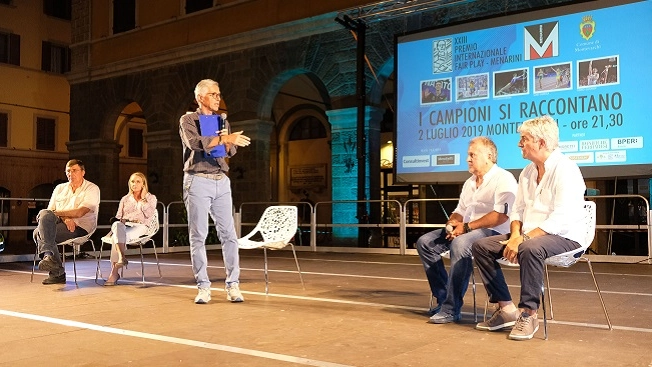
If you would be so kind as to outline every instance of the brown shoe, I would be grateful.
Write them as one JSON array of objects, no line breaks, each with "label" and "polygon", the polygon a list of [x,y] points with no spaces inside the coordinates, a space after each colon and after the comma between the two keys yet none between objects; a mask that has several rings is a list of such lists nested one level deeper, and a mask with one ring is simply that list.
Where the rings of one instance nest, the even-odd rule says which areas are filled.
[{"label": "brown shoe", "polygon": [[480,330],[489,331],[493,331],[500,330],[505,328],[514,326],[518,318],[519,314],[519,310],[517,309],[512,312],[506,312],[501,309],[497,309],[489,320],[476,324],[476,329]]},{"label": "brown shoe", "polygon": [[516,340],[527,340],[532,339],[534,335],[537,331],[539,327],[538,319],[536,314],[531,316],[527,313],[523,312],[518,319],[509,336],[509,339]]}]

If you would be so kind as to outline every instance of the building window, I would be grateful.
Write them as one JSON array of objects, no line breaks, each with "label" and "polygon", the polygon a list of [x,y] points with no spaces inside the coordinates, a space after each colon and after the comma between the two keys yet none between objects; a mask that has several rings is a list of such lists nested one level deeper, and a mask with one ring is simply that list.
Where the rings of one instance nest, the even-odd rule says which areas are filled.
[{"label": "building window", "polygon": [[62,74],[70,71],[70,67],[71,53],[69,48],[67,47],[56,45],[46,41],[42,41],[42,70],[45,71],[53,72]]},{"label": "building window", "polygon": [[292,127],[289,138],[290,141],[312,139],[327,138],[326,130],[320,120],[316,117],[312,116],[306,116],[297,120]]},{"label": "building window", "polygon": [[144,143],[143,134],[143,129],[137,129],[129,128],[128,145],[128,157],[143,157],[143,141]]},{"label": "building window", "polygon": [[66,20],[71,20],[71,0],[43,0],[43,10],[46,15]]},{"label": "building window", "polygon": [[6,33],[0,32],[0,63],[5,63],[15,65],[20,65],[20,36],[16,34],[10,33]]},{"label": "building window", "polygon": [[8,145],[8,114],[6,113],[0,113],[0,147],[7,147]]},{"label": "building window", "polygon": [[55,119],[49,118],[37,117],[36,122],[36,150],[42,150],[55,151]]},{"label": "building window", "polygon": [[213,0],[186,0],[185,11],[186,9],[186,14],[188,14],[210,8],[213,6]]},{"label": "building window", "polygon": [[136,25],[136,4],[135,0],[113,0],[113,33],[116,34],[124,32],[135,29]]}]

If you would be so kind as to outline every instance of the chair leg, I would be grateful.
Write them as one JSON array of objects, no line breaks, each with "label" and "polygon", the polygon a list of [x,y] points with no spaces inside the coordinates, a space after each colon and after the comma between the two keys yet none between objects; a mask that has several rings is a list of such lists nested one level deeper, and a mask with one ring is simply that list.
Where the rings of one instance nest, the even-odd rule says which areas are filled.
[{"label": "chair leg", "polygon": [[545,288],[542,284],[541,291],[541,307],[543,310],[544,318],[543,323],[544,321],[544,339],[546,340],[548,339],[547,324],[547,319],[545,303]]},{"label": "chair leg", "polygon": [[609,329],[610,330],[612,330],[612,325],[610,320],[608,314],[606,307],[604,303],[602,295],[593,271],[592,265],[589,259],[585,257],[581,257],[580,259],[586,261],[589,267],[594,283],[596,287],[597,293],[601,303]]},{"label": "chair leg", "polygon": [[97,282],[98,276],[102,275],[101,274],[101,270],[99,267],[99,260],[98,253],[93,241],[93,240],[88,239],[91,243],[93,249],[94,255],[96,259],[97,264],[96,267],[95,281],[97,285]]},{"label": "chair leg", "polygon": [[305,290],[305,285],[303,280],[302,275],[299,264],[298,259],[296,255],[295,249],[293,244],[291,243],[289,243],[291,247],[294,257],[294,258],[297,268],[302,286],[303,290]]},{"label": "chair leg", "polygon": [[265,289],[265,293],[268,294],[269,287],[268,283],[268,269],[267,252],[266,248],[263,247],[264,253],[264,269]]},{"label": "chair leg", "polygon": [[151,239],[153,246],[153,248],[156,260],[158,270],[159,274],[159,278],[162,278],[162,274],[158,257],[156,249],[155,241],[152,239]]},{"label": "chair leg", "polygon": [[36,248],[33,262],[33,266],[32,268],[30,282],[33,282],[33,279],[36,266],[36,261],[38,257],[38,245],[37,243]]},{"label": "chair leg", "polygon": [[[100,253],[96,256],[95,257],[97,260],[97,267],[95,270],[95,284],[99,285],[98,280],[99,279],[105,279],[102,275],[102,268],[100,265],[102,262],[102,252],[104,249],[104,241],[100,241]],[[93,245],[93,250],[95,247],[95,245]]]},{"label": "chair leg", "polygon": [[144,267],[144,259],[142,247],[143,246],[142,242],[140,242],[138,243],[139,247],[141,263],[141,267],[142,281],[143,286],[145,286],[145,282]]},{"label": "chair leg", "polygon": [[[73,241],[71,248],[72,248],[73,256],[73,262],[74,276],[74,280],[76,287],[78,287],[77,278],[76,259],[75,243]],[[65,245],[64,247],[64,253],[65,251]],[[65,256],[64,254],[64,258],[65,260]]]},{"label": "chair leg", "polygon": [[552,299],[551,292],[549,277],[548,267],[545,263],[544,265],[545,281],[545,286],[543,287],[547,289],[549,303],[550,317],[550,321],[554,319],[553,307],[553,303]]},{"label": "chair leg", "polygon": [[472,268],[471,280],[472,278],[472,284],[473,300],[474,320],[474,322],[478,322],[477,306],[476,299],[476,285],[474,273],[474,271]]}]

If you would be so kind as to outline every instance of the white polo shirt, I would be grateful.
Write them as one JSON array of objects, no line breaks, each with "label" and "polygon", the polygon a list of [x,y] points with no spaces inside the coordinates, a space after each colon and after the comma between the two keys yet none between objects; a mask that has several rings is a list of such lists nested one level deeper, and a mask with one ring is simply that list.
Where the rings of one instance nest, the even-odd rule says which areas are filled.
[{"label": "white polo shirt", "polygon": [[[512,174],[494,164],[490,170],[484,175],[482,184],[478,187],[476,183],[476,175],[473,175],[468,179],[464,183],[458,204],[454,212],[460,215],[464,218],[464,222],[467,223],[478,219],[493,211],[509,215],[512,209],[515,199],[517,187],[517,182]],[[501,234],[509,233],[510,225],[508,220],[504,224],[491,228]]]},{"label": "white polo shirt", "polygon": [[584,202],[585,183],[579,168],[575,162],[563,155],[559,149],[555,149],[544,163],[545,171],[540,183],[536,182],[538,172],[535,164],[531,163],[523,169],[519,177],[518,190],[514,207],[510,217],[511,221],[517,220],[522,222],[522,232],[526,233],[538,227],[549,234],[558,235],[582,244],[586,237],[586,229],[583,223],[585,215]]}]

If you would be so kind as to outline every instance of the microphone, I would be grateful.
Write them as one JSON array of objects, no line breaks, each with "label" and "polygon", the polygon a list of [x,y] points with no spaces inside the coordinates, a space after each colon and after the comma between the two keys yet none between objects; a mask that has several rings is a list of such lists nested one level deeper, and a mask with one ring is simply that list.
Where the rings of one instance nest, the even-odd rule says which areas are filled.
[{"label": "microphone", "polygon": [[226,121],[227,117],[226,113],[221,113],[219,123],[219,130],[221,131],[225,129],[226,127]]}]

